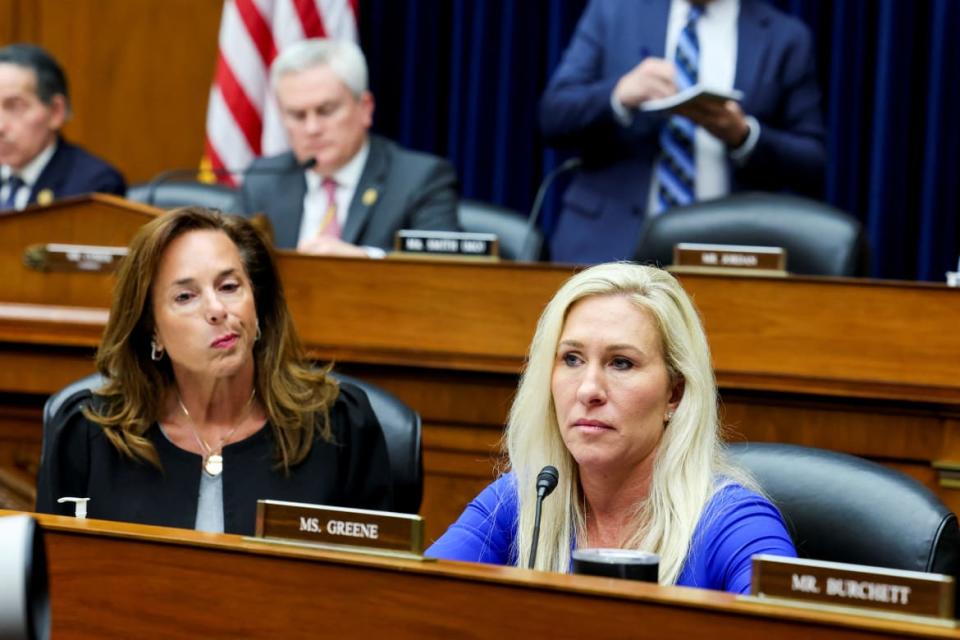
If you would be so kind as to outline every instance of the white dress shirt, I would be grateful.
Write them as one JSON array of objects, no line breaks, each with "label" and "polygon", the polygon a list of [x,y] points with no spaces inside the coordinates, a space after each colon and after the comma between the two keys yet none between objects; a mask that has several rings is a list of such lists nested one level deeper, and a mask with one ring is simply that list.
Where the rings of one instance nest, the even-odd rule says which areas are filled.
[{"label": "white dress shirt", "polygon": [[[56,149],[57,143],[56,139],[36,156],[22,169],[17,174],[24,183],[16,195],[14,204],[16,210],[21,210],[26,207],[32,188],[51,159]],[[2,187],[0,187],[0,202],[5,201],[8,197],[10,186],[7,181],[14,172],[12,168],[6,165],[0,165],[0,179],[2,179]]]},{"label": "white dress shirt", "polygon": [[[337,184],[335,193],[337,221],[341,230],[345,227],[350,205],[353,199],[369,154],[369,142],[365,142],[361,148],[350,161],[330,176]],[[303,203],[303,214],[299,232],[298,245],[316,236],[324,219],[328,204],[326,191],[322,185],[324,177],[311,168],[305,171],[307,188]]]}]

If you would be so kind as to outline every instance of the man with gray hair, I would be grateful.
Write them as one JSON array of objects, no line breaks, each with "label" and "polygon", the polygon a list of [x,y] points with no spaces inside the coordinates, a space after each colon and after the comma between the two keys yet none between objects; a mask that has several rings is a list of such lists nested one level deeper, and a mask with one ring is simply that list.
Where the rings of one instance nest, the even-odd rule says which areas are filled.
[{"label": "man with gray hair", "polygon": [[47,204],[57,198],[93,192],[124,195],[126,190],[124,179],[116,169],[80,148],[67,142],[58,132],[71,114],[66,77],[57,61],[40,47],[27,44],[11,44],[0,49],[0,211],[19,210],[30,204]]},{"label": "man with gray hair", "polygon": [[276,246],[314,254],[379,257],[392,247],[395,232],[401,229],[458,230],[455,169],[443,159],[403,149],[382,137],[370,133],[375,102],[368,88],[366,61],[357,44],[347,41],[315,39],[298,42],[281,52],[271,68],[271,80],[292,152],[255,160],[246,172],[239,203],[240,210],[248,214],[265,213],[273,226]]}]

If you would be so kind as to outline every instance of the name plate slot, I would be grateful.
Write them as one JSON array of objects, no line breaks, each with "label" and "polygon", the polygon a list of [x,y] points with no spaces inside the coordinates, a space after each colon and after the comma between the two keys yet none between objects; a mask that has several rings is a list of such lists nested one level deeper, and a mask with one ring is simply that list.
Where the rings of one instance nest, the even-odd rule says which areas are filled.
[{"label": "name plate slot", "polygon": [[406,557],[421,557],[424,549],[424,530],[422,518],[418,515],[268,500],[258,500],[255,538],[273,541],[289,541],[316,546],[369,552],[381,555],[392,555]]},{"label": "name plate slot", "polygon": [[48,243],[27,246],[22,259],[27,267],[41,272],[104,273],[113,273],[129,250],[125,247]]},{"label": "name plate slot", "polygon": [[945,575],[807,559],[789,558],[757,554],[753,559],[752,587],[751,592],[758,600],[776,599],[780,605],[787,599],[821,607],[862,609],[905,616],[953,620],[955,612],[955,579]]},{"label": "name plate slot", "polygon": [[786,275],[786,252],[784,248],[759,246],[689,243],[680,243],[674,246],[673,264],[671,268],[681,271],[723,272],[728,273],[744,272],[755,274]]},{"label": "name plate slot", "polygon": [[404,257],[439,257],[448,258],[453,257],[468,258],[472,260],[497,260],[499,255],[499,240],[495,234],[485,233],[434,231],[400,230],[395,235],[394,250]]}]

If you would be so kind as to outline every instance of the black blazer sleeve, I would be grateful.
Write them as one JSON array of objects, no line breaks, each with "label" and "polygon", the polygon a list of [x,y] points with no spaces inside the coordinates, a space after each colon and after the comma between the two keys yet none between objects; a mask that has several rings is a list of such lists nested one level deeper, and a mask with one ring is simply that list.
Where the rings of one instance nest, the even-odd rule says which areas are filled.
[{"label": "black blazer sleeve", "polygon": [[88,480],[90,460],[90,439],[94,433],[99,432],[99,427],[89,422],[80,412],[80,407],[77,407],[58,428],[52,429],[44,436],[55,438],[42,460],[38,473],[36,507],[36,512],[64,515],[74,515],[74,507],[72,503],[58,504],[57,499],[61,497],[88,497]]}]

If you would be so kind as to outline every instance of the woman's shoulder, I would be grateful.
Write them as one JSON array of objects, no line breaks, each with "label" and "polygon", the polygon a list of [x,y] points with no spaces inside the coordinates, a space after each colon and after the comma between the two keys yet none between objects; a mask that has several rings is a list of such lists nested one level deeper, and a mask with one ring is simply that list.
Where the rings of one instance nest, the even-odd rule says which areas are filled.
[{"label": "woman's shoulder", "polygon": [[774,506],[768,498],[752,488],[743,485],[733,480],[727,480],[721,479],[713,495],[707,505],[707,511],[721,512],[754,506],[767,507],[776,510]]},{"label": "woman's shoulder", "polygon": [[719,485],[705,507],[700,522],[700,530],[711,535],[723,531],[758,528],[776,530],[785,529],[786,525],[782,515],[776,505],[768,498],[758,491],[732,480],[728,480]]},{"label": "woman's shoulder", "polygon": [[46,426],[47,436],[52,436],[56,440],[74,440],[78,438],[91,439],[103,435],[103,427],[86,415],[85,411],[97,412],[103,405],[103,400],[94,394],[89,395],[56,413],[53,423]]},{"label": "woman's shoulder", "polygon": [[505,504],[512,505],[516,503],[518,499],[516,477],[513,471],[508,471],[500,476],[488,485],[477,497],[478,500],[484,500],[501,505]]},{"label": "woman's shoulder", "polygon": [[372,423],[379,424],[368,395],[361,387],[349,382],[339,382],[339,391],[329,411],[330,418],[334,428],[338,429],[350,427],[355,428],[362,427]]},{"label": "woman's shoulder", "polygon": [[351,382],[337,380],[339,391],[334,405],[340,405],[351,408],[360,407],[370,407],[368,394],[359,386]]}]

